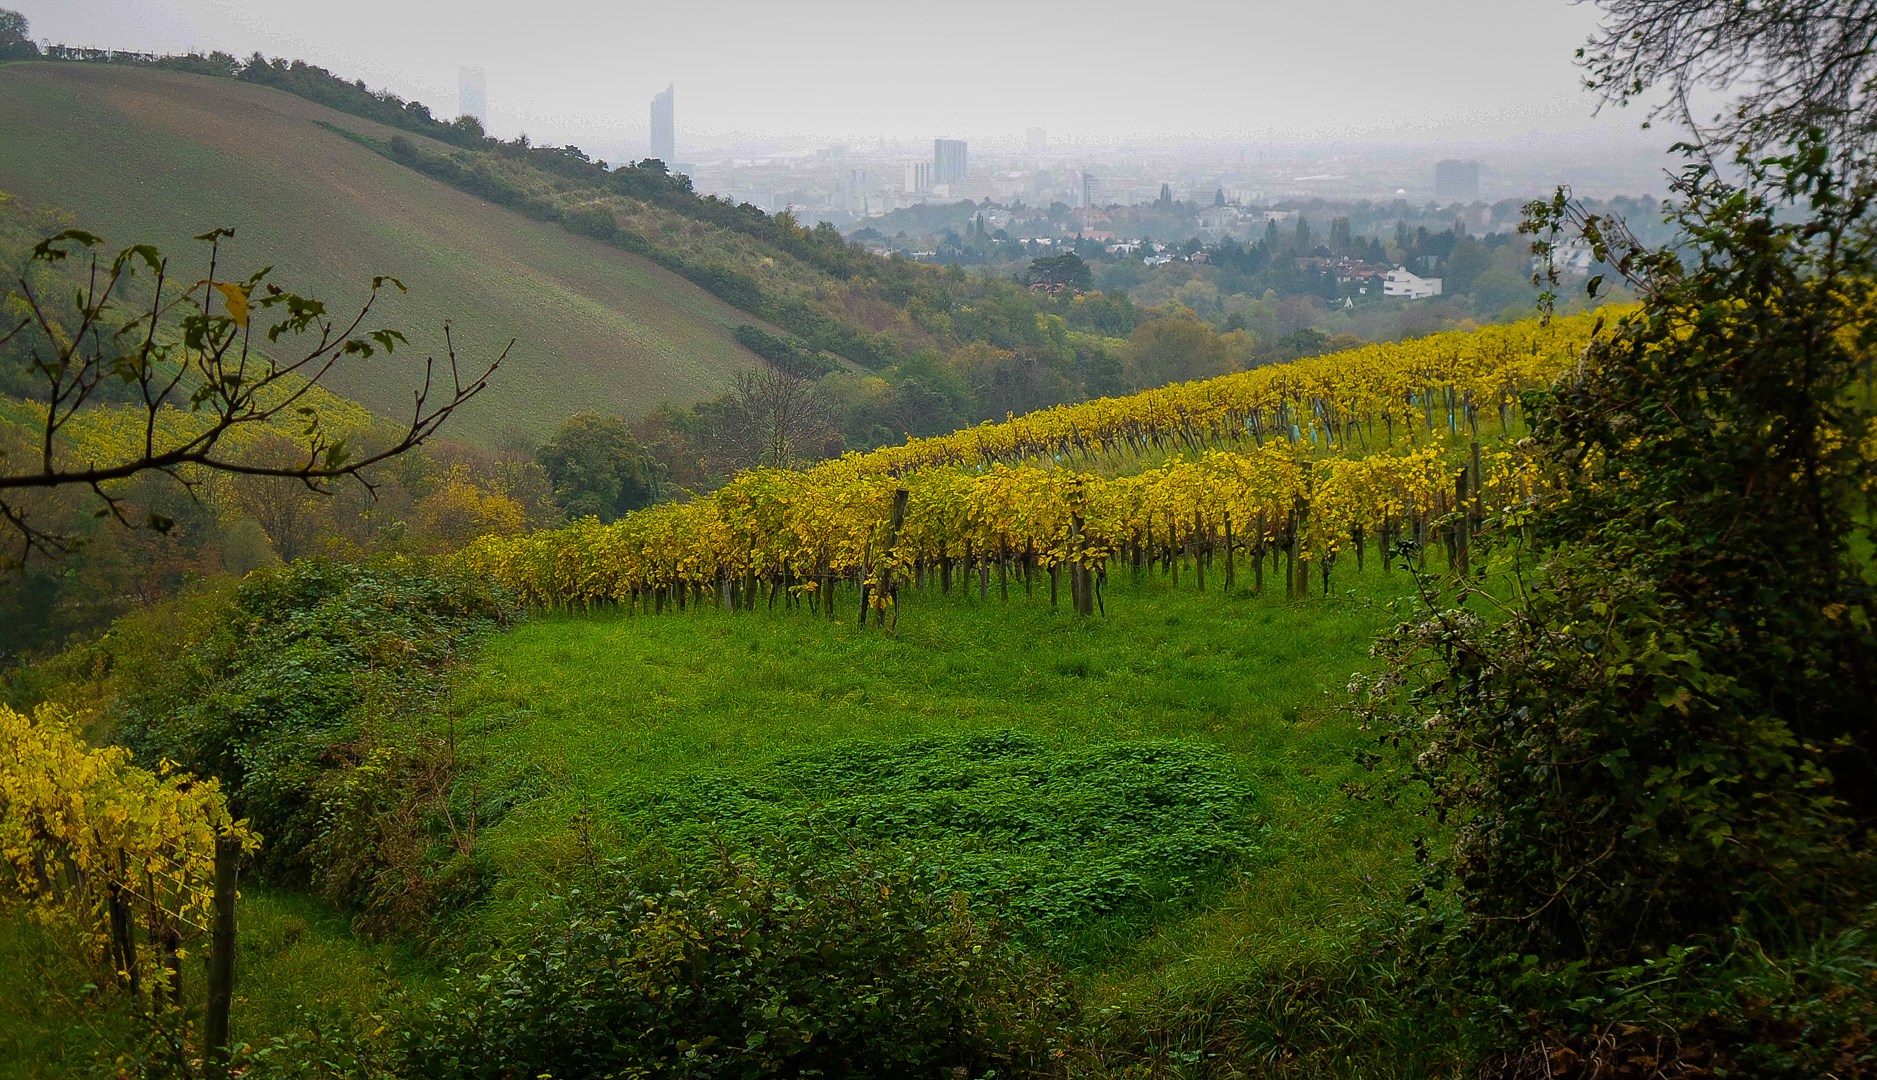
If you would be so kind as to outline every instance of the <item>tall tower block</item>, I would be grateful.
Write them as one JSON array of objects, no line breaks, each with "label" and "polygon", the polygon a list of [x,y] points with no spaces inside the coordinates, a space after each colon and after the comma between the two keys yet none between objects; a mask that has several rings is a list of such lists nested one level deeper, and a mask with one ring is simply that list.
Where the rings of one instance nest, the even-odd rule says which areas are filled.
[{"label": "tall tower block", "polygon": [[660,160],[669,167],[674,165],[676,152],[675,146],[676,136],[674,99],[675,95],[675,83],[652,99],[650,113],[650,134],[649,157]]},{"label": "tall tower block", "polygon": [[459,69],[459,116],[472,116],[486,129],[488,125],[486,76],[481,68],[464,66]]},{"label": "tall tower block", "polygon": [[935,139],[932,183],[936,186],[949,185],[963,179],[967,172],[967,145],[963,140]]}]

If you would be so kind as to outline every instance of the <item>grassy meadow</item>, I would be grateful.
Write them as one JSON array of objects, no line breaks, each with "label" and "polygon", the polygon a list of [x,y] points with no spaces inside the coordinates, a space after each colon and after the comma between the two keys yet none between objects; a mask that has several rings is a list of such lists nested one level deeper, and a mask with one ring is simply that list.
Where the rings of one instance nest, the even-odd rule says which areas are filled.
[{"label": "grassy meadow", "polygon": [[[392,130],[272,89],[227,79],[84,64],[6,64],[0,72],[0,190],[36,206],[71,211],[78,226],[100,234],[112,248],[153,242],[170,255],[185,282],[203,274],[206,249],[189,239],[218,225],[235,229],[224,264],[245,274],[272,263],[280,285],[323,300],[337,314],[362,301],[373,275],[395,276],[411,287],[408,295],[386,297],[379,313],[384,323],[406,330],[415,348],[441,356],[446,319],[466,365],[492,357],[512,337],[518,343],[490,392],[452,420],[453,436],[487,445],[512,428],[539,438],[580,408],[634,416],[662,401],[688,403],[713,395],[754,358],[730,333],[752,318],[650,261],[481,201],[387,160],[344,136],[347,131],[386,141]],[[329,387],[383,415],[402,416],[419,373],[375,363],[336,374]]]},{"label": "grassy meadow", "polygon": [[906,594],[897,635],[855,627],[852,593],[839,597],[834,620],[807,610],[725,613],[710,607],[661,616],[566,613],[539,616],[488,643],[462,676],[448,717],[484,804],[500,813],[478,839],[500,872],[496,897],[483,917],[492,930],[554,889],[565,868],[593,847],[604,853],[703,855],[718,845],[758,845],[780,833],[814,831],[941,862],[995,911],[1041,922],[1040,943],[1120,1002],[1245,978],[1316,948],[1335,952],[1364,897],[1395,884],[1408,859],[1407,819],[1343,794],[1369,741],[1339,709],[1344,687],[1410,583],[1372,570],[1345,592],[1302,599],[1193,591],[1190,573],[1177,588],[1162,575],[1109,582],[1105,617],[1084,620],[1015,585],[1008,603],[963,587]]},{"label": "grassy meadow", "polygon": [[[1164,1064],[1218,1053],[1221,1016],[1209,1015],[1207,1001],[1234,1003],[1278,973],[1345,956],[1369,897],[1396,887],[1407,870],[1413,825],[1403,812],[1344,796],[1368,740],[1339,709],[1343,687],[1411,582],[1370,569],[1327,598],[1194,591],[1192,576],[1118,575],[1105,588],[1106,616],[1084,619],[1050,605],[1046,578],[1029,596],[1013,578],[1009,601],[979,597],[975,581],[905,594],[897,634],[855,627],[852,590],[839,591],[834,619],[804,607],[725,613],[709,605],[655,617],[606,611],[537,614],[479,645],[430,721],[453,738],[468,767],[463,787],[482,819],[476,844],[495,872],[490,899],[447,936],[495,942],[566,888],[582,860],[608,858],[651,866],[754,850],[786,838],[862,846],[941,870],[978,910],[1017,920],[1029,942],[1068,967],[1098,1009],[1164,1041],[1143,1051]],[[241,899],[235,1040],[256,1043],[317,1024],[366,1022],[401,987],[421,1002],[443,975],[409,946],[367,941],[318,901],[292,892],[249,887]],[[0,927],[0,1080],[87,1075],[99,1052],[120,1053],[131,1025],[82,989],[95,976],[28,923]],[[1256,1046],[1281,1045],[1281,1033],[1241,1025],[1232,1037]],[[193,962],[184,979],[193,997],[203,989]]]}]

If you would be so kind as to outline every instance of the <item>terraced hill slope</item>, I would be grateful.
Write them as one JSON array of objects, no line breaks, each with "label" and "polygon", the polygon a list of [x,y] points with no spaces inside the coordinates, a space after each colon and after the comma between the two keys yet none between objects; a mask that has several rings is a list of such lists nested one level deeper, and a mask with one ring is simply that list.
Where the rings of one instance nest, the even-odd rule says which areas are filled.
[{"label": "terraced hill slope", "polygon": [[[661,401],[689,402],[716,394],[754,356],[735,341],[732,329],[754,319],[646,259],[496,207],[396,164],[345,136],[347,132],[383,142],[393,130],[266,87],[225,79],[104,65],[24,63],[0,67],[0,188],[38,206],[71,210],[77,223],[115,245],[152,241],[180,259],[180,272],[192,279],[202,272],[190,237],[220,225],[236,229],[232,265],[243,272],[273,263],[282,285],[326,300],[336,310],[360,301],[375,273],[400,277],[411,289],[382,310],[422,348],[441,353],[443,320],[452,320],[459,348],[470,361],[492,353],[513,337],[518,343],[493,388],[452,422],[454,436],[487,443],[511,428],[538,436],[582,408],[633,414]],[[360,367],[332,386],[376,411],[398,416],[409,404],[408,372]]]}]

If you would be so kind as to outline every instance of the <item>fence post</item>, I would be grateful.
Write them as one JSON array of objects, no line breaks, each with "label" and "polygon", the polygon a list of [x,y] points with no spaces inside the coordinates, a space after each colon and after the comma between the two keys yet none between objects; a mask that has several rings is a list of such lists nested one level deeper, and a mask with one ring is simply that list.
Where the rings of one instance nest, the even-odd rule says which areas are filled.
[{"label": "fence post", "polygon": [[205,1025],[205,1059],[210,1077],[227,1076],[229,1019],[232,997],[236,935],[236,906],[238,871],[241,846],[238,838],[226,834],[217,836],[213,868],[213,918],[208,962]]},{"label": "fence post", "polygon": [[[893,625],[896,630],[898,613],[897,602],[897,584],[894,579],[893,564],[897,554],[897,543],[904,520],[909,498],[909,490],[902,487],[895,491],[880,576],[879,591],[881,599],[893,606]],[[885,626],[887,619],[886,610],[882,606],[877,613],[877,625]],[[862,625],[865,620],[865,608],[863,604]]]},{"label": "fence post", "polygon": [[1468,470],[1463,468],[1458,473],[1455,486],[1455,508],[1454,541],[1456,557],[1454,570],[1459,578],[1464,579],[1470,574],[1470,521],[1471,507],[1469,501]]}]

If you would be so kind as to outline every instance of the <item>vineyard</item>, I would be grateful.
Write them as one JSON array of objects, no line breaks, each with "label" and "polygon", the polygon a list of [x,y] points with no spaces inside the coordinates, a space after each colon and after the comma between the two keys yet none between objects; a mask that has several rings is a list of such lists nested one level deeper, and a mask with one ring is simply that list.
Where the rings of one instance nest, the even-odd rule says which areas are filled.
[{"label": "vineyard", "polygon": [[156,773],[132,764],[130,751],[120,747],[91,748],[78,733],[76,716],[49,704],[28,716],[0,704],[0,749],[9,768],[0,772],[0,899],[18,902],[35,922],[70,931],[100,980],[125,986],[133,998],[146,995],[153,1006],[180,1005],[185,957],[201,942],[210,945],[208,1043],[213,1053],[225,1047],[233,968],[233,914],[236,859],[257,849],[260,841],[244,821],[233,820],[216,780],[199,780],[164,762]]},{"label": "vineyard", "polygon": [[1313,571],[1326,591],[1339,560],[1351,557],[1361,570],[1370,546],[1381,561],[1400,539],[1444,548],[1456,569],[1467,568],[1469,533],[1482,519],[1526,500],[1543,478],[1512,441],[1522,428],[1519,394],[1550,382],[1577,362],[1598,315],[1542,322],[1532,321],[1355,350],[1117,398],[1064,407],[832,461],[804,471],[751,470],[704,499],[649,508],[605,526],[592,519],[524,537],[486,537],[461,553],[462,563],[542,607],[617,604],[655,612],[710,600],[728,609],[802,602],[832,618],[839,584],[859,590],[858,612],[887,620],[903,584],[951,590],[959,579],[1008,598],[1013,578],[1028,592],[1045,576],[1054,601],[1067,571],[1070,601],[1083,614],[1101,607],[1101,587],[1111,568],[1191,570],[1195,587],[1235,587],[1241,567],[1262,590],[1267,565],[1293,592],[1308,593]]}]

